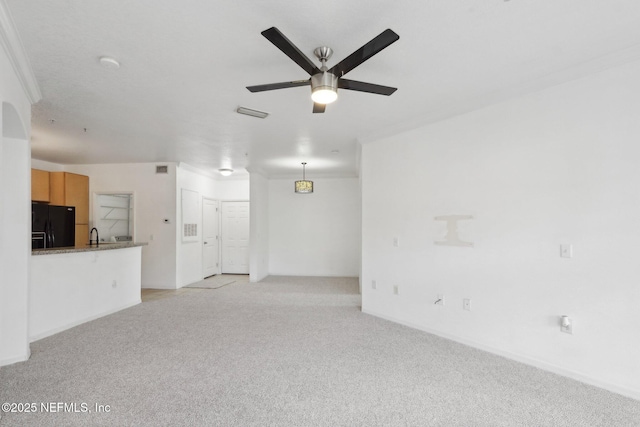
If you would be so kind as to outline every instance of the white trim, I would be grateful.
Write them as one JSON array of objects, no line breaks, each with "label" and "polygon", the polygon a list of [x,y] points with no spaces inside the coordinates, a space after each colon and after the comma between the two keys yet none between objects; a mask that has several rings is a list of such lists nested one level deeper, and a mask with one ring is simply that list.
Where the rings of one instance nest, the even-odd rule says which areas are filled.
[{"label": "white trim", "polygon": [[30,349],[31,348],[27,348],[27,352],[23,355],[0,360],[0,366],[5,366],[10,365],[16,363],[25,361],[29,359],[31,354]]},{"label": "white trim", "polygon": [[366,309],[362,307],[362,312],[373,316],[416,329],[462,344],[519,362],[550,372],[566,377],[600,388],[634,399],[640,400],[640,390],[635,390],[597,379],[579,372],[573,371],[533,358],[523,355],[506,351],[470,340],[448,334],[413,323],[401,320]]},{"label": "white trim", "polygon": [[0,41],[9,59],[17,77],[21,84],[30,102],[34,104],[42,99],[42,95],[19,35],[13,22],[9,9],[4,0],[0,0]]},{"label": "white trim", "polygon": [[33,336],[30,336],[29,339],[30,343],[31,343],[79,325],[117,312],[134,306],[139,304],[142,302],[141,299],[136,300],[136,301],[129,303],[123,305],[85,318],[77,320],[55,328],[45,331]]},{"label": "white trim", "polygon": [[217,203],[216,207],[217,221],[217,229],[216,242],[218,247],[216,264],[216,272],[212,275],[219,275],[221,270],[221,239],[220,226],[221,204],[220,200],[204,196],[202,196],[202,243],[203,241],[202,248],[202,280],[210,276],[205,276],[205,271],[204,265],[205,261],[204,252],[205,248],[204,244],[205,234],[205,226],[204,224],[205,220],[204,211],[205,201],[213,201]]}]

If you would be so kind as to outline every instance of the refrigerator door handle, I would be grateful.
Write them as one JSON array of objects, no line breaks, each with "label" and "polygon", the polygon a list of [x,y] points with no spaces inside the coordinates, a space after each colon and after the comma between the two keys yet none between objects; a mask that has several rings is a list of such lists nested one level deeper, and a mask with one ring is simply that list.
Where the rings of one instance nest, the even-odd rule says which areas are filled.
[{"label": "refrigerator door handle", "polygon": [[54,247],[53,240],[53,234],[52,230],[51,221],[47,219],[45,231],[46,232],[49,245],[50,249]]}]

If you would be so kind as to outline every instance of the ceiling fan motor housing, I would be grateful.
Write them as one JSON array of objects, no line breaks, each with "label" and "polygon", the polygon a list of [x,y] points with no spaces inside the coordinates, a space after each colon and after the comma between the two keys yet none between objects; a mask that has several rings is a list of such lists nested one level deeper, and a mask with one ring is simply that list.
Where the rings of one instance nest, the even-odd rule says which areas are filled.
[{"label": "ceiling fan motor housing", "polygon": [[320,60],[322,65],[320,69],[321,72],[311,76],[311,84],[312,98],[316,103],[325,104],[333,102],[337,98],[338,77],[327,71],[326,62],[332,55],[333,51],[328,47],[319,47],[314,50],[316,57]]},{"label": "ceiling fan motor housing", "polygon": [[329,90],[337,92],[338,84],[338,77],[328,71],[324,71],[316,74],[311,77],[311,83],[312,93],[318,90]]}]

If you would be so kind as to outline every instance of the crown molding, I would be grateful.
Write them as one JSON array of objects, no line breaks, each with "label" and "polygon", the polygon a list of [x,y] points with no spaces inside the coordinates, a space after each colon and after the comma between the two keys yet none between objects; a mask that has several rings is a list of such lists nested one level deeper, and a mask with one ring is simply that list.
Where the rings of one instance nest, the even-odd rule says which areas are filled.
[{"label": "crown molding", "polygon": [[18,33],[15,28],[10,12],[4,0],[0,0],[0,42],[6,53],[18,79],[23,87],[25,93],[32,104],[37,103],[42,97],[41,92]]}]

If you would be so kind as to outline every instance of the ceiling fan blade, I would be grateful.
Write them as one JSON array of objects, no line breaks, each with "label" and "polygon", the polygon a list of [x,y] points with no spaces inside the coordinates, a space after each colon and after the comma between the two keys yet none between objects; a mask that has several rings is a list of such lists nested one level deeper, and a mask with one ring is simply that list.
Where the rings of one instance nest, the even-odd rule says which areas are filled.
[{"label": "ceiling fan blade", "polygon": [[337,64],[329,70],[329,72],[339,77],[341,77],[376,54],[390,45],[399,39],[399,36],[389,28],[370,41]]},{"label": "ceiling fan blade", "polygon": [[313,113],[323,113],[325,112],[326,104],[324,104],[314,103],[313,109]]},{"label": "ceiling fan blade", "polygon": [[320,72],[319,68],[307,57],[283,34],[275,27],[264,30],[261,34],[270,41],[284,53],[306,71],[310,76]]},{"label": "ceiling fan blade", "polygon": [[363,82],[345,79],[338,79],[338,87],[342,89],[352,90],[357,91],[389,96],[395,92],[397,88],[385,86]]},{"label": "ceiling fan blade", "polygon": [[259,85],[249,86],[246,88],[251,92],[259,92],[280,89],[310,85],[311,83],[310,79],[302,80],[286,82],[275,83]]}]

